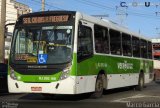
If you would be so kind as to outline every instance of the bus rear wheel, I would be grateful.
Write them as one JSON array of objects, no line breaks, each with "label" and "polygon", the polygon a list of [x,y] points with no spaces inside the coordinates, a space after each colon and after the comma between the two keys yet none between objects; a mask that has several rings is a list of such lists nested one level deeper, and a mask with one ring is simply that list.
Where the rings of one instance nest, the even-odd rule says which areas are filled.
[{"label": "bus rear wheel", "polygon": [[103,81],[103,74],[99,74],[96,81],[95,87],[95,91],[96,92],[92,93],[91,98],[98,98],[102,97],[103,91],[103,84],[104,86]]},{"label": "bus rear wheel", "polygon": [[138,85],[136,87],[137,90],[142,91],[144,87],[144,75],[142,74],[140,74],[139,77]]}]

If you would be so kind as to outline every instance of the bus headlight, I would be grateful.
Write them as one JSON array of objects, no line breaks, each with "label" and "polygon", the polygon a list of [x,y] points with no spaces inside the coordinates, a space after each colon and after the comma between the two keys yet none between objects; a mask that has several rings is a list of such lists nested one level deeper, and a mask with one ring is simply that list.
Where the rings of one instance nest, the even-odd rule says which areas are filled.
[{"label": "bus headlight", "polygon": [[16,75],[15,74],[14,69],[10,67],[10,77],[15,80],[17,79]]},{"label": "bus headlight", "polygon": [[60,79],[63,80],[67,78],[68,78],[70,70],[71,70],[71,66],[70,66],[66,68],[62,71],[62,73]]}]

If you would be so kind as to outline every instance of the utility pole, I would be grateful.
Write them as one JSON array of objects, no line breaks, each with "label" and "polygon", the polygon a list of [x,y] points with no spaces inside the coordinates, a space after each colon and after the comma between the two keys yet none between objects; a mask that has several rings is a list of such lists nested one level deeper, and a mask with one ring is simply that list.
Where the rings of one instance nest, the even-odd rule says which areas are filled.
[{"label": "utility pole", "polygon": [[5,49],[4,51],[5,43],[5,38],[4,40],[5,32],[5,28],[6,14],[6,0],[1,0],[1,10],[0,17],[1,15],[0,24],[0,63],[3,63],[4,61],[4,55]]},{"label": "utility pole", "polygon": [[128,15],[127,11],[128,7],[124,7],[116,6],[116,8],[117,14],[115,15],[117,15],[120,22],[120,25],[123,25],[124,20],[125,22],[125,17],[126,19]]},{"label": "utility pole", "polygon": [[42,11],[45,11],[45,0],[42,0]]}]

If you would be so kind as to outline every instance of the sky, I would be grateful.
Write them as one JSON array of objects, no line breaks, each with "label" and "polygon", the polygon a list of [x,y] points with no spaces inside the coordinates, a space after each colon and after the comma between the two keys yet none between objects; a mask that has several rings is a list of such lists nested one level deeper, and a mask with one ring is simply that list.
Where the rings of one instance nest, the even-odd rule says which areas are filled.
[{"label": "sky", "polygon": [[[91,15],[105,15],[107,16],[102,18],[110,20],[120,25],[125,27],[134,32],[137,32],[143,35],[144,35],[144,37],[152,39],[153,38],[160,38],[160,0],[45,0],[46,4],[45,5],[45,10],[64,10],[79,11],[86,14]],[[15,0],[17,1],[25,4],[32,8],[33,12],[41,11],[41,0]],[[146,4],[148,7],[145,6],[145,1],[146,3]],[[150,2],[150,6],[149,4]]]}]

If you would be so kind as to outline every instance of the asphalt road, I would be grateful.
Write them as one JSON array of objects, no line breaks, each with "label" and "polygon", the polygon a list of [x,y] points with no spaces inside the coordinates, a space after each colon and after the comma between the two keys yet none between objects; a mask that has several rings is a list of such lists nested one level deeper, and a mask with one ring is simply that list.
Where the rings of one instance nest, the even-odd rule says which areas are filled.
[{"label": "asphalt road", "polygon": [[125,88],[116,89],[110,90],[105,91],[103,97],[98,99],[93,99],[89,98],[89,94],[77,95],[74,96],[70,95],[57,95],[52,98],[46,98],[44,97],[40,94],[9,94],[1,93],[0,96],[0,108],[58,108],[84,108],[130,108],[160,108],[160,83],[150,82],[152,83],[147,84],[147,87],[142,91],[137,91],[132,88],[127,87]]}]

